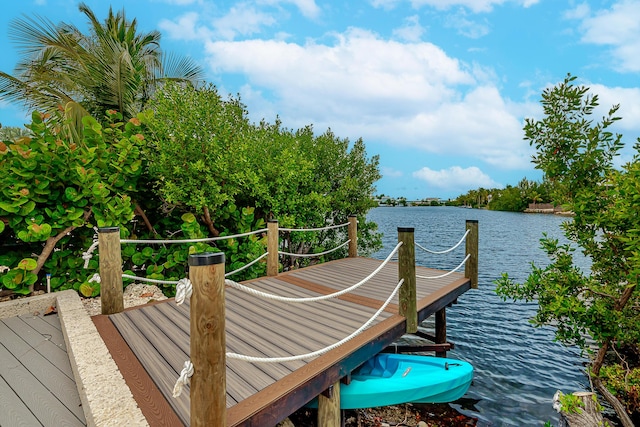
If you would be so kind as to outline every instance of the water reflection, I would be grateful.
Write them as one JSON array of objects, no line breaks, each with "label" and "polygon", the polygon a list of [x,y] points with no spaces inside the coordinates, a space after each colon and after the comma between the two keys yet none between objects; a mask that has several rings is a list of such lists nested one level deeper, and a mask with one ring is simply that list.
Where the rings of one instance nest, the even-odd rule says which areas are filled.
[{"label": "water reflection", "polygon": [[[502,301],[495,293],[494,281],[505,271],[518,282],[527,278],[532,261],[541,267],[549,262],[545,253],[539,249],[539,241],[543,233],[563,241],[560,223],[571,219],[550,215],[509,213],[444,207],[383,207],[371,210],[368,218],[376,222],[383,233],[384,248],[371,256],[381,259],[385,258],[397,242],[397,227],[415,227],[415,242],[429,249],[444,250],[456,244],[465,231],[465,220],[479,220],[479,289],[469,291],[459,298],[458,303],[447,310],[448,339],[456,346],[447,356],[468,361],[475,366],[474,382],[465,397],[452,406],[462,413],[478,419],[478,425],[507,426],[542,425],[546,420],[557,424],[558,418],[551,401],[556,389],[567,393],[588,388],[588,380],[583,372],[584,360],[577,348],[567,348],[553,341],[553,331],[549,328],[533,328],[527,320],[535,315],[537,305],[533,303]],[[416,249],[416,264],[444,270],[454,269],[464,258],[464,244],[456,250],[445,255],[432,255]],[[588,260],[580,258],[582,268],[588,269]]]}]

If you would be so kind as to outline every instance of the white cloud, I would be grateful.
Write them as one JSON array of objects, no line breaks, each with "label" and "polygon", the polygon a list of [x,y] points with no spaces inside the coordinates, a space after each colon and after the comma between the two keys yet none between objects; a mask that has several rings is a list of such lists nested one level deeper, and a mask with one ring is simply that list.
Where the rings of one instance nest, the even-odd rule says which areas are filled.
[{"label": "white cloud", "polygon": [[297,7],[302,15],[308,18],[313,19],[317,18],[320,14],[321,10],[315,2],[315,0],[258,0],[259,4],[277,5],[279,4],[288,3],[292,4]]},{"label": "white cloud", "polygon": [[237,3],[229,9],[226,15],[210,21],[211,29],[203,25],[203,15],[196,12],[185,13],[174,20],[162,20],[159,24],[160,29],[167,32],[171,38],[186,40],[209,40],[213,38],[227,40],[232,40],[239,36],[250,36],[261,32],[263,28],[275,25],[277,21],[273,15],[260,11],[248,3]]},{"label": "white cloud", "polygon": [[620,71],[629,72],[640,72],[640,2],[633,0],[622,0],[614,3],[610,9],[604,9],[590,13],[583,7],[579,7],[568,13],[567,17],[578,17],[582,19],[580,28],[583,33],[582,42],[591,44],[609,46],[615,63],[611,65]]},{"label": "white cloud", "polygon": [[418,15],[413,15],[413,16],[406,18],[403,26],[394,30],[393,31],[393,36],[399,39],[410,42],[419,42],[426,30],[420,24]]},{"label": "white cloud", "polygon": [[413,7],[430,6],[442,10],[449,9],[455,7],[464,7],[476,13],[483,12],[490,12],[494,6],[499,6],[508,2],[513,2],[521,5],[526,8],[536,4],[541,0],[410,0]]},{"label": "white cloud", "polygon": [[456,29],[458,33],[468,38],[476,39],[486,35],[490,32],[489,26],[486,21],[482,23],[477,21],[471,20],[466,17],[466,13],[462,12],[457,13],[447,17],[445,25],[450,28]]},{"label": "white cloud", "polygon": [[[276,40],[212,41],[207,44],[211,68],[222,73],[234,73],[246,76],[247,82],[245,88],[251,96],[251,100],[264,108],[255,119],[280,117],[288,127],[300,127],[312,123],[318,131],[330,127],[339,135],[410,148],[433,153],[477,157],[494,166],[506,169],[528,167],[531,153],[528,146],[522,141],[522,106],[504,100],[492,82],[493,74],[485,68],[466,65],[451,57],[435,45],[428,43],[402,43],[383,39],[370,32],[359,29],[351,29],[345,33],[335,35],[335,44],[328,45],[310,41],[303,45]],[[269,93],[270,101],[260,101],[261,93]]]},{"label": "white cloud", "polygon": [[230,9],[228,13],[223,17],[216,19],[213,23],[216,33],[225,39],[230,40],[234,39],[237,35],[246,36],[258,33],[266,26],[272,26],[276,23],[276,19],[271,15],[260,11],[247,3],[238,3]]},{"label": "white cloud", "polygon": [[[617,122],[615,128],[621,132],[628,131],[638,132],[638,123],[640,123],[640,103],[637,102],[640,98],[640,88],[636,87],[632,88],[610,87],[598,84],[588,84],[591,94],[597,94],[599,98],[599,109],[594,115],[596,119],[599,119],[608,112],[609,108],[614,105],[620,104],[620,109],[615,114],[623,119]],[[634,134],[632,135],[624,135],[629,139],[635,140],[640,134]]]},{"label": "white cloud", "polygon": [[211,32],[204,27],[198,25],[198,14],[194,12],[190,12],[180,16],[176,21],[163,20],[158,24],[159,28],[167,33],[170,38],[185,40],[203,40],[211,36]]},{"label": "white cloud", "polygon": [[437,189],[450,191],[457,190],[466,190],[470,188],[501,188],[502,185],[494,181],[486,174],[482,172],[479,168],[474,166],[466,168],[458,166],[454,166],[447,169],[435,170],[425,167],[411,174],[415,178],[424,181],[429,185]]}]

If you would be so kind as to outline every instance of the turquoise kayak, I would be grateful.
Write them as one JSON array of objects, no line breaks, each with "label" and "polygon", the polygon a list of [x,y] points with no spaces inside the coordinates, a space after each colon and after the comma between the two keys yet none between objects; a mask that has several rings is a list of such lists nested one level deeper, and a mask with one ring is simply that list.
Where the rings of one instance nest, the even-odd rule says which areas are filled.
[{"label": "turquoise kayak", "polygon": [[[408,402],[419,403],[445,403],[454,401],[463,396],[469,387],[473,378],[473,366],[466,362],[454,359],[425,356],[381,353],[370,359],[358,368],[352,372],[351,381],[348,385],[340,384],[340,403],[341,409],[354,409],[394,405]],[[315,399],[306,406],[311,407],[317,407],[317,399]]]}]

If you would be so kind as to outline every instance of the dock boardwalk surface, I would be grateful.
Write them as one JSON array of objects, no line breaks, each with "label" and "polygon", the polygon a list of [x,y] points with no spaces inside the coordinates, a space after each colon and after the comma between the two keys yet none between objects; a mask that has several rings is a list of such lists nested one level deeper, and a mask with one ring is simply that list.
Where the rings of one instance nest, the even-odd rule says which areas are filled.
[{"label": "dock boardwalk surface", "polygon": [[56,314],[45,316],[38,313],[0,319],[0,426],[85,426],[86,422],[67,351],[59,319]]},{"label": "dock boardwalk surface", "polygon": [[[350,293],[333,299],[307,303],[289,303],[263,299],[231,288],[226,288],[226,343],[228,352],[260,357],[283,357],[310,353],[338,342],[358,329],[379,309],[398,283],[398,263],[389,263],[367,283]],[[227,426],[273,426],[402,336],[405,330],[405,319],[397,314],[397,295],[391,305],[361,334],[323,355],[308,359],[279,363],[255,363],[227,358]],[[189,426],[189,388],[177,399],[172,398],[172,390],[185,361],[189,359],[189,305],[177,306],[172,299],[107,316],[97,316],[93,318],[138,402],[151,425],[175,425],[176,420]],[[256,279],[243,283],[254,289],[288,297],[310,297],[329,294],[347,288],[363,279],[380,265],[383,261],[359,257],[333,261],[269,277]],[[417,279],[418,317],[423,320],[453,302],[470,287],[469,280],[458,272],[441,279]],[[444,272],[418,267],[418,275],[435,276]]]}]

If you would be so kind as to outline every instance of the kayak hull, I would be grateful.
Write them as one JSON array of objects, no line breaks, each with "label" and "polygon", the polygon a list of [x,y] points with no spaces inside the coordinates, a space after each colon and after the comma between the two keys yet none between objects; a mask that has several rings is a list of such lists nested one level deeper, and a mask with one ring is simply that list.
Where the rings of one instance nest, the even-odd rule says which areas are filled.
[{"label": "kayak hull", "polygon": [[[352,373],[351,381],[348,385],[340,384],[340,397],[341,409],[354,409],[394,405],[408,402],[423,403],[444,403],[456,400],[464,395],[470,386],[473,376],[473,367],[469,363],[453,359],[425,356],[381,353],[370,359]],[[306,406],[311,407],[317,407],[317,399],[315,399]]]}]

